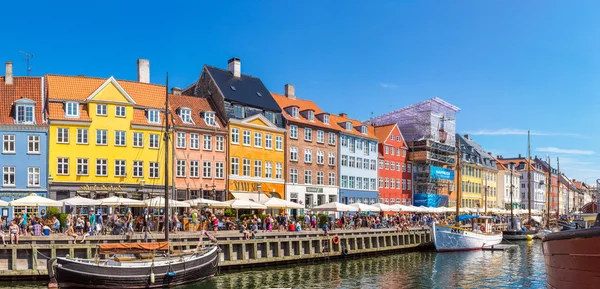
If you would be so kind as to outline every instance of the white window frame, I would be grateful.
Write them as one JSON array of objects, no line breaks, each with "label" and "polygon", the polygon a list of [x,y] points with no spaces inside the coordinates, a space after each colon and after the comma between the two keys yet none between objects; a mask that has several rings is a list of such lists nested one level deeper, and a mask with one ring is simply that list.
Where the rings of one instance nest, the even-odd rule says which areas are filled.
[{"label": "white window frame", "polygon": [[324,172],[322,171],[317,171],[316,174],[316,184],[319,185],[324,185]]},{"label": "white window frame", "polygon": [[224,167],[225,163],[223,162],[215,162],[215,178],[218,179],[224,179]]},{"label": "white window frame", "polygon": [[35,123],[35,110],[33,105],[16,105],[15,110],[15,123],[20,124],[31,124]]},{"label": "white window frame", "polygon": [[311,141],[312,143],[312,129],[310,128],[304,128],[304,140],[307,141]]},{"label": "white window frame", "polygon": [[191,124],[193,123],[191,113],[191,109],[187,108],[180,108],[179,113],[180,119],[181,117],[182,122],[189,124]]},{"label": "white window frame", "polygon": [[160,167],[158,162],[150,162],[149,165],[149,178],[155,179],[160,178]]},{"label": "white window frame", "polygon": [[28,154],[40,154],[40,139],[41,139],[39,135],[28,135]]},{"label": "white window frame", "polygon": [[272,135],[273,134],[265,134],[265,149],[272,149],[273,142]]},{"label": "white window frame", "polygon": [[144,170],[143,161],[139,160],[134,160],[133,163],[133,177],[138,178],[143,178],[144,176]]},{"label": "white window frame", "polygon": [[251,176],[251,160],[246,158],[245,158],[243,159],[242,160],[242,175],[245,176]]},{"label": "white window frame", "polygon": [[212,162],[210,161],[203,161],[203,178],[212,178]]},{"label": "white window frame", "polygon": [[272,162],[266,161],[265,164],[265,173],[264,177],[269,179],[273,178],[273,167]]},{"label": "white window frame", "polygon": [[15,154],[16,152],[16,135],[10,134],[6,134],[4,135],[3,136],[3,154]]},{"label": "white window frame", "polygon": [[212,151],[212,135],[206,134],[204,134],[203,137],[203,150],[210,151]]},{"label": "white window frame", "polygon": [[336,137],[335,133],[331,132],[329,132],[328,135],[328,144],[331,145],[335,145],[336,143]]},{"label": "white window frame", "polygon": [[69,175],[69,158],[58,157],[57,162],[57,175]]},{"label": "white window frame", "polygon": [[187,164],[186,160],[176,160],[176,177],[186,177],[186,170]]},{"label": "white window frame", "polygon": [[190,160],[190,168],[189,177],[192,178],[199,178],[199,161],[197,160]]},{"label": "white window frame", "polygon": [[292,107],[291,110],[291,116],[294,118],[299,118],[299,108],[297,107]]},{"label": "white window frame", "polygon": [[262,168],[262,160],[254,160],[254,177],[261,178],[262,178],[262,173],[263,175]]},{"label": "white window frame", "polygon": [[14,166],[5,166],[4,165],[2,175],[3,173],[3,181],[2,186],[5,187],[15,187],[16,185],[16,167]]},{"label": "white window frame", "polygon": [[296,147],[290,147],[290,161],[298,161],[298,148]]},{"label": "white window frame", "polygon": [[107,166],[108,160],[106,159],[96,159],[96,176],[108,176],[108,164]]},{"label": "white window frame", "polygon": [[79,144],[88,144],[88,129],[84,128],[77,128],[77,132],[76,143]]},{"label": "white window frame", "polygon": [[[96,132],[96,145],[107,145],[108,141],[108,132],[107,130],[103,130],[97,129]],[[100,138],[99,136],[100,133]]]},{"label": "white window frame", "polygon": [[261,148],[262,148],[262,133],[260,132],[254,132],[254,147]]},{"label": "white window frame", "polygon": [[276,150],[279,151],[283,151],[283,136],[276,136]]},{"label": "white window frame", "polygon": [[307,113],[307,119],[312,122],[314,122],[314,111],[310,110],[308,110]]},{"label": "white window frame", "polygon": [[154,149],[159,149],[160,145],[160,139],[159,134],[150,134],[149,137],[149,148]]},{"label": "white window frame", "polygon": [[243,130],[242,133],[242,144],[245,146],[251,146],[251,131],[249,130]]},{"label": "white window frame", "polygon": [[115,160],[114,163],[114,176],[119,177],[126,177],[127,173],[126,165],[126,161],[124,160]]},{"label": "white window frame", "polygon": [[204,120],[207,125],[212,126],[216,126],[215,116],[214,112],[205,112],[204,115]]},{"label": "white window frame", "polygon": [[152,124],[160,124],[160,111],[155,109],[151,109],[149,110],[148,111],[148,122]]},{"label": "white window frame", "polygon": [[126,146],[126,131],[115,130],[115,136],[114,145],[117,146]]},{"label": "white window frame", "polygon": [[328,185],[331,186],[335,186],[336,184],[336,173],[334,172],[329,172],[328,175]]},{"label": "white window frame", "polygon": [[107,105],[105,104],[96,104],[96,116],[107,116]]},{"label": "white window frame", "polygon": [[139,148],[143,147],[144,143],[144,136],[143,132],[133,132],[133,147],[137,147]]},{"label": "white window frame", "polygon": [[216,136],[215,137],[215,151],[224,151],[224,136],[220,135]]},{"label": "white window frame", "polygon": [[317,164],[324,164],[324,151],[318,150],[317,153]]},{"label": "white window frame", "polygon": [[290,125],[290,138],[293,139],[298,139],[298,127],[295,125]]},{"label": "white window frame", "polygon": [[305,149],[304,152],[304,163],[312,163],[312,150],[310,149]]},{"label": "white window frame", "polygon": [[328,155],[328,165],[331,166],[335,166],[335,152],[329,152]]},{"label": "white window frame", "polygon": [[57,143],[64,144],[68,144],[69,142],[69,128],[63,128],[59,127],[58,129],[57,127]]},{"label": "white window frame", "polygon": [[79,103],[77,102],[72,102],[70,101],[65,103],[65,117],[70,118],[77,118],[80,116],[79,109]]},{"label": "white window frame", "polygon": [[317,143],[324,143],[325,140],[323,139],[325,138],[324,135],[324,131],[322,130],[318,130],[317,133]]},{"label": "white window frame", "polygon": [[230,165],[231,175],[239,175],[240,165],[239,158],[237,157],[231,157]]},{"label": "white window frame", "polygon": [[27,181],[28,179],[27,187],[40,187],[41,185],[40,178],[40,174],[41,170],[40,167],[28,167],[28,176]]},{"label": "white window frame", "polygon": [[116,117],[120,117],[125,118],[126,116],[126,107],[124,106],[115,106],[115,115]]},{"label": "white window frame", "polygon": [[304,170],[304,184],[311,185],[312,185],[312,170]]},{"label": "white window frame", "polygon": [[276,165],[276,169],[275,178],[278,179],[282,179],[283,169],[283,164],[279,162],[277,162]]},{"label": "white window frame", "polygon": [[81,176],[85,176],[89,175],[89,159],[87,158],[77,158],[76,161],[76,175]]},{"label": "white window frame", "polygon": [[177,132],[176,135],[176,148],[186,148],[186,132]]},{"label": "white window frame", "polygon": [[325,124],[329,124],[329,115],[327,114],[323,114],[323,123]]},{"label": "white window frame", "polygon": [[290,168],[290,178],[289,182],[293,184],[297,184],[298,182],[298,169],[294,168]]},{"label": "white window frame", "polygon": [[231,143],[234,144],[240,144],[240,129],[238,128],[232,128],[231,131]]}]

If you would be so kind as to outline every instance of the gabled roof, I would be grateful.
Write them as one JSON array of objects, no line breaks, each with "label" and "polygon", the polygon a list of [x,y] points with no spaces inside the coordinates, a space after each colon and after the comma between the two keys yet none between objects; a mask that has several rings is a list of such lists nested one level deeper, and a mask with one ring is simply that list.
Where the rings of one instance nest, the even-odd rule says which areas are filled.
[{"label": "gabled roof", "polygon": [[[324,113],[313,101],[300,99],[291,99],[283,95],[280,95],[275,93],[271,93],[274,99],[281,108],[282,110],[282,116],[291,122],[326,128],[333,129],[331,117],[328,124],[323,123],[317,116],[320,114]],[[286,107],[290,107],[295,106],[299,108],[299,111],[313,110],[315,115],[314,121],[309,121],[300,113],[297,119],[288,114],[285,110]]]},{"label": "gabled roof", "polygon": [[[369,138],[377,140],[377,136],[375,134],[374,126],[364,123],[364,124],[357,120],[352,119],[338,115],[330,114],[330,121],[331,125],[334,129],[338,130],[342,133],[356,136]],[[348,121],[352,123],[352,130],[348,131],[343,125]],[[363,134],[360,130],[361,125],[367,125],[367,134]]]},{"label": "gabled roof", "polygon": [[514,174],[520,175],[520,173],[517,169],[518,163],[520,162],[509,160],[493,158],[497,161],[496,162],[498,170],[505,170],[510,171],[509,167],[509,163],[515,163],[515,168],[513,171]]},{"label": "gabled roof", "polygon": [[534,167],[533,165],[533,161],[532,159],[530,163],[529,161],[528,163],[527,158],[521,158],[503,158],[499,160],[503,162],[504,163],[513,162],[518,165],[517,166],[521,163],[522,163],[526,164],[523,168],[522,171],[522,172],[526,172],[527,171],[527,163],[531,169],[532,172],[536,172],[544,174],[544,171],[541,170]]},{"label": "gabled roof", "polygon": [[223,94],[225,100],[231,101],[254,107],[260,108],[276,112],[280,112],[281,110],[279,106],[273,98],[268,90],[260,79],[249,75],[243,74],[239,77],[234,77],[230,71],[207,65],[205,67]]},{"label": "gabled roof", "polygon": [[13,106],[16,101],[27,99],[35,102],[35,116],[36,124],[43,124],[43,117],[42,113],[44,104],[42,92],[42,77],[13,77],[13,84],[9,85],[5,84],[5,77],[0,77],[0,124],[13,124],[15,123]]},{"label": "gabled roof", "polygon": [[[217,116],[219,115],[215,113],[215,121],[218,126],[210,126],[206,124],[201,113],[209,111],[215,112],[215,108],[211,107],[207,99],[199,97],[180,95],[174,95],[170,94],[169,97],[170,107],[173,118],[174,124],[178,126],[196,128],[227,130],[226,123]],[[177,109],[184,107],[191,109],[191,115],[193,123],[184,123],[176,113]]]},{"label": "gabled roof", "polygon": [[380,143],[384,143],[385,142],[389,139],[390,134],[394,131],[394,128],[398,126],[395,124],[388,124],[390,125],[375,126],[374,132]]},{"label": "gabled roof", "polygon": [[114,78],[112,75],[109,79],[108,79],[86,99],[88,101],[93,100],[96,95],[100,92],[107,86],[112,83],[116,88],[131,104],[135,104],[135,102],[129,95],[122,87]]},{"label": "gabled roof", "polygon": [[[457,133],[455,137],[460,138],[461,143],[465,145],[465,147],[472,147],[476,154],[478,154],[480,159],[481,159],[481,163],[485,168],[490,169],[496,170],[497,166],[496,165],[492,165],[491,161],[495,161],[495,159],[477,143],[473,140],[469,138],[467,138]],[[462,153],[466,154],[471,152],[466,152],[462,150],[462,146],[461,149],[460,147]],[[489,162],[490,163],[486,163],[486,162],[482,160],[488,160]]]},{"label": "gabled roof", "polygon": [[[243,119],[230,119],[229,121],[231,124],[235,124],[242,125],[250,127],[254,127],[258,129],[267,130],[281,133],[285,133],[286,129],[278,127],[278,126],[274,124],[263,115],[260,113],[258,113],[251,116],[247,117]],[[266,125],[263,126],[252,123],[253,121],[258,119]]]}]

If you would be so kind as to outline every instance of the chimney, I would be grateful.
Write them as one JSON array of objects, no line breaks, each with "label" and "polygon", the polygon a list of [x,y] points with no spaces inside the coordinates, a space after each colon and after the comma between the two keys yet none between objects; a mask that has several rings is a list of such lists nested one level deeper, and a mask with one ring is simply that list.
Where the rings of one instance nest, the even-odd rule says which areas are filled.
[{"label": "chimney", "polygon": [[345,113],[340,113],[339,116],[346,118],[347,116],[347,114]]},{"label": "chimney", "polygon": [[171,94],[176,95],[181,95],[182,93],[182,89],[178,87],[173,87],[171,91]]},{"label": "chimney", "polygon": [[464,134],[464,137],[468,140],[470,140],[470,138],[469,134]]},{"label": "chimney", "polygon": [[138,59],[137,63],[138,65],[138,82],[145,83],[150,83],[150,65],[149,60],[145,59]]},{"label": "chimney", "polygon": [[520,154],[518,154],[518,158],[522,158],[522,155]]},{"label": "chimney", "polygon": [[14,84],[13,83],[13,75],[12,62],[8,61],[7,60],[6,64],[5,84],[10,85]]},{"label": "chimney", "polygon": [[233,57],[228,62],[228,70],[232,73],[234,77],[241,77],[241,62],[239,58]]},{"label": "chimney", "polygon": [[288,98],[292,99],[296,99],[295,92],[295,88],[294,86],[290,84],[286,84],[285,87],[285,96]]}]

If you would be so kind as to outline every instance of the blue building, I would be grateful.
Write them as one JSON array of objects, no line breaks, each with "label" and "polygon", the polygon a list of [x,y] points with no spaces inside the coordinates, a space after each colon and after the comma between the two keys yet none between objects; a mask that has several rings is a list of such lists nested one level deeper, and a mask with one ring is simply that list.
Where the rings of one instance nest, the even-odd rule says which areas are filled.
[{"label": "blue building", "polygon": [[[34,193],[47,198],[47,182],[48,170],[47,156],[48,148],[47,143],[48,128],[44,113],[44,77],[13,77],[12,72],[12,63],[6,62],[6,75],[0,78],[0,173],[2,177],[2,183],[0,183],[0,199],[8,202]],[[27,207],[29,208],[10,207],[2,209],[0,213],[4,220],[13,218],[14,213],[26,209],[28,214],[38,214],[38,208]]]},{"label": "blue building", "polygon": [[339,201],[346,204],[356,203],[373,204],[378,203],[378,193],[377,186],[378,170],[377,166],[378,154],[377,150],[378,140],[375,135],[374,131],[374,127],[349,118],[344,114],[340,114],[339,116],[331,115],[331,123],[340,131],[339,160],[340,189],[339,194]]}]

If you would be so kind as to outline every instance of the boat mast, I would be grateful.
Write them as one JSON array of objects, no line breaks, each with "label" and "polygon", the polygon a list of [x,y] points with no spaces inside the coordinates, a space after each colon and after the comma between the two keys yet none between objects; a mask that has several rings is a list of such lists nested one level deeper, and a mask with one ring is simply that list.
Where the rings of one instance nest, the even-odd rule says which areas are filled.
[{"label": "boat mast", "polygon": [[557,168],[558,180],[557,178],[558,185],[558,189],[557,206],[557,215],[560,216],[560,197],[561,193],[560,172],[559,157],[557,157]]},{"label": "boat mast", "polygon": [[550,214],[551,204],[550,200],[551,196],[551,171],[550,158],[551,157],[547,156],[548,168],[548,172],[547,179],[548,177],[547,186],[547,228],[550,229]]},{"label": "boat mast", "polygon": [[513,212],[513,174],[513,168],[511,164],[509,162],[510,174],[510,195],[511,217],[510,221],[511,227],[512,227],[514,215]]},{"label": "boat mast", "polygon": [[528,193],[528,220],[530,223],[531,219],[531,167],[530,146],[530,131],[528,131],[528,142],[527,159],[526,163],[527,167],[528,179],[527,177],[528,185],[527,183]]},{"label": "boat mast", "polygon": [[462,190],[461,175],[462,171],[460,141],[460,137],[457,137],[457,142],[456,147],[457,145],[456,169],[457,181],[456,210],[456,219],[458,223],[458,217],[460,214],[460,207],[462,200]]},{"label": "boat mast", "polygon": [[164,220],[163,227],[165,231],[165,240],[169,241],[169,226],[168,228],[169,220],[168,200],[169,198],[169,144],[169,110],[168,79],[168,71],[166,77],[166,83],[165,87],[166,91],[165,108],[165,131],[163,139],[164,140],[165,150],[164,176],[164,196],[165,200],[164,215]]}]

